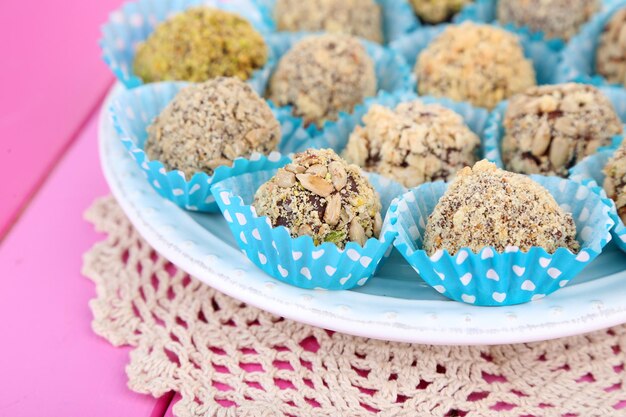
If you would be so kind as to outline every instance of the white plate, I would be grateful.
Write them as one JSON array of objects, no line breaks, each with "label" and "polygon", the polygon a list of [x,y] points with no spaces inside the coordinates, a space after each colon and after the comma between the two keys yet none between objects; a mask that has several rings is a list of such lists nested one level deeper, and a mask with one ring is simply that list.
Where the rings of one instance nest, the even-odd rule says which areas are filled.
[{"label": "white plate", "polygon": [[275,280],[258,269],[238,250],[227,226],[220,214],[198,214],[184,211],[156,194],[118,140],[108,114],[108,105],[112,92],[103,106],[99,128],[100,155],[103,170],[112,192],[129,219],[143,237],[162,255],[179,267],[216,289],[242,301],[284,317],[324,328],[355,335],[387,340],[433,344],[497,344],[536,341],[588,332],[626,322],[626,255],[611,244],[603,254],[565,288],[539,301],[512,307],[477,307],[447,300],[425,284],[397,253],[393,254],[377,276],[359,290],[338,292],[301,290]]}]

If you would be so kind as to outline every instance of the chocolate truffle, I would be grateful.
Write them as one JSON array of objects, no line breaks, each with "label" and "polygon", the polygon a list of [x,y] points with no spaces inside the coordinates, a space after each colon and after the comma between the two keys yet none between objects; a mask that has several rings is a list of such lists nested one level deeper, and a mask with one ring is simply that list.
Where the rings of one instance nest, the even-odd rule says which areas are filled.
[{"label": "chocolate truffle", "polygon": [[269,98],[280,106],[291,105],[295,116],[302,117],[306,125],[315,124],[320,127],[328,120],[336,120],[340,111],[350,112],[367,97],[376,94],[376,77],[373,61],[357,38],[347,35],[327,34],[318,36],[310,36],[296,43],[282,58],[270,81]]},{"label": "chocolate truffle", "polygon": [[600,0],[499,0],[497,12],[498,20],[504,24],[510,23],[519,27],[526,27],[535,32],[543,32],[548,39],[557,38],[568,40],[578,32],[581,27],[600,7]]},{"label": "chocolate truffle", "polygon": [[596,54],[596,69],[597,73],[605,77],[610,83],[614,83],[626,85],[626,7],[616,12],[609,21],[600,37]]},{"label": "chocolate truffle", "polygon": [[215,168],[222,165],[231,166],[233,160],[239,157],[249,157],[252,152],[267,153],[275,149],[281,136],[280,126],[267,103],[247,84],[236,78],[219,77],[203,83],[191,85],[179,91],[175,97],[165,108],[147,129],[148,133],[145,149],[149,158],[160,161],[170,170],[176,169],[182,171],[189,179],[194,173],[203,171],[212,176]]},{"label": "chocolate truffle", "polygon": [[518,247],[523,253],[535,246],[541,247],[549,253],[553,253],[561,246],[576,252],[581,248],[576,239],[576,228],[571,214],[565,212],[546,189],[525,175],[511,173],[497,168],[493,163],[484,160],[478,162],[473,168],[467,167],[461,170],[437,204],[427,223],[423,247],[430,256],[439,250],[447,250],[452,256],[463,248],[468,248],[476,254],[486,247],[492,247],[501,254],[508,247]]},{"label": "chocolate truffle", "polygon": [[450,109],[437,104],[425,104],[418,100],[399,104],[394,110],[377,105],[373,106],[363,118],[364,126],[357,126],[350,136],[344,155],[347,161],[358,165],[369,171],[373,171],[402,183],[405,187],[413,187],[425,182],[451,179],[461,168],[476,163],[476,152],[480,142],[478,136],[466,126],[462,117]]},{"label": "chocolate truffle", "polygon": [[134,62],[134,73],[146,83],[167,80],[179,80],[195,82],[202,82],[218,76],[234,76],[245,80],[251,77],[253,71],[266,64],[268,53],[268,49],[261,35],[252,27],[250,23],[238,15],[220,10],[204,7],[195,7],[178,14],[158,25],[146,41],[138,45]]},{"label": "chocolate truffle", "polygon": [[381,8],[374,0],[276,0],[274,14],[277,24],[278,30],[295,32],[300,31],[324,31],[334,33],[341,33],[361,37],[378,43],[382,42]]},{"label": "chocolate truffle", "polygon": [[467,22],[460,25],[450,26],[439,36],[419,55],[415,68],[415,72],[418,79],[418,91],[420,95],[444,96],[459,101],[467,101],[477,106],[491,109],[501,101],[536,84],[534,68],[531,61],[525,58],[523,49],[517,36],[500,28]]},{"label": "chocolate truffle", "polygon": [[293,237],[308,235],[312,237],[316,245],[326,242],[332,242],[342,249],[350,240],[363,246],[370,237],[378,237],[382,224],[380,198],[357,166],[348,164],[330,149],[315,150],[310,149],[294,155],[293,162],[278,170],[275,176],[257,190],[253,204],[258,215],[268,217],[273,226],[285,226]]},{"label": "chocolate truffle", "polygon": [[624,223],[626,224],[626,140],[609,161],[605,167],[604,171],[605,175],[604,188],[608,196],[615,201],[617,208],[618,214]]},{"label": "chocolate truffle", "polygon": [[417,16],[425,23],[434,24],[442,23],[448,21],[466,5],[472,2],[472,0],[409,0]]},{"label": "chocolate truffle", "polygon": [[569,169],[586,156],[594,153],[599,146],[611,145],[611,136],[622,133],[622,124],[611,103],[597,88],[589,85],[570,83],[565,84],[534,87],[521,94],[515,96],[510,100],[504,119],[505,134],[502,145],[503,158],[506,168],[515,172],[530,174],[538,173],[552,175],[567,176]]}]

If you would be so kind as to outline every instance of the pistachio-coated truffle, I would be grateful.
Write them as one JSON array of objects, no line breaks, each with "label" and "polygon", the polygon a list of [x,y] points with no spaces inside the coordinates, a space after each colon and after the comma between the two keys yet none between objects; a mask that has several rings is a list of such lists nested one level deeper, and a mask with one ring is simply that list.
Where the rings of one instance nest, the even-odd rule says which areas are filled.
[{"label": "pistachio-coated truffle", "polygon": [[622,84],[626,86],[626,7],[616,12],[611,18],[605,27],[603,32],[600,36],[596,53],[596,69],[597,73],[603,76],[611,83]]},{"label": "pistachio-coated truffle", "polygon": [[269,98],[279,106],[292,105],[294,116],[303,117],[305,125],[314,124],[321,127],[326,120],[336,120],[340,111],[349,112],[367,97],[376,94],[376,78],[373,60],[369,56],[365,48],[357,38],[347,35],[327,34],[318,36],[309,36],[296,43],[280,60],[277,68],[270,81]]},{"label": "pistachio-coated truffle", "polygon": [[508,172],[497,168],[493,163],[484,160],[478,162],[473,168],[467,167],[460,171],[429,217],[425,233],[424,248],[430,256],[439,250],[447,250],[452,256],[463,248],[468,248],[476,254],[485,247],[492,247],[501,254],[508,247],[516,247],[525,252],[536,246],[541,247],[549,253],[553,253],[562,246],[576,253],[581,247],[576,238],[576,228],[571,214],[565,212],[546,189],[527,176]]},{"label": "pistachio-coated truffle", "polygon": [[568,40],[578,32],[583,24],[600,8],[600,0],[498,0],[497,19],[504,24],[510,23],[520,27],[526,27],[535,32],[542,32],[548,38],[558,38]]},{"label": "pistachio-coated truffle", "polygon": [[472,0],[409,0],[417,16],[424,22],[431,24],[436,24],[448,21],[466,5],[472,2]]},{"label": "pistachio-coated truffle", "polygon": [[382,227],[381,206],[379,196],[357,166],[348,164],[330,149],[310,150],[294,155],[293,162],[278,170],[275,176],[257,190],[253,204],[258,215],[267,216],[274,227],[285,226],[293,237],[307,235],[312,237],[316,245],[326,242],[332,242],[342,249],[350,240],[364,246],[367,239],[378,236]]},{"label": "pistachio-coated truffle", "polygon": [[507,169],[520,173],[556,175],[566,177],[570,168],[587,156],[595,152],[598,147],[611,145],[612,137],[622,132],[622,124],[611,103],[597,88],[583,84],[570,83],[534,87],[511,98],[504,119],[505,134],[502,145],[503,157]]},{"label": "pistachio-coated truffle", "polygon": [[382,27],[380,6],[373,0],[277,0],[275,5],[274,14],[279,30],[292,32],[303,31],[323,31],[333,33],[341,33],[356,36],[380,43],[382,42]]},{"label": "pistachio-coated truffle", "polygon": [[449,98],[459,101],[467,101],[479,107],[491,109],[501,101],[536,84],[534,68],[531,61],[524,56],[524,51],[517,36],[512,33],[496,27],[467,22],[460,25],[449,26],[419,55],[415,68],[415,72],[418,79],[418,91],[420,95],[430,95]]},{"label": "pistachio-coated truffle", "polygon": [[402,183],[405,187],[414,187],[425,182],[452,179],[458,170],[476,162],[477,149],[480,143],[478,136],[469,129],[460,115],[449,109],[437,104],[425,104],[418,100],[399,104],[394,110],[378,105],[373,106],[363,118],[364,125],[356,127],[350,136],[347,146],[343,154],[347,161],[358,165],[369,171],[373,171]]},{"label": "pistachio-coated truffle", "polygon": [[196,82],[201,82],[220,76],[233,76],[245,80],[251,77],[253,71],[265,65],[268,55],[268,49],[261,35],[253,28],[249,22],[238,15],[220,10],[206,7],[195,7],[178,14],[158,25],[146,41],[138,45],[134,63],[134,73],[146,83],[167,80],[178,80]]},{"label": "pistachio-coated truffle", "polygon": [[150,159],[159,160],[170,170],[181,170],[188,179],[197,172],[205,172],[211,176],[218,166],[230,166],[235,158],[249,156],[254,152],[266,154],[275,149],[281,136],[280,126],[267,103],[247,84],[237,78],[220,77],[203,83],[188,86],[180,91],[148,128],[148,137],[145,145],[146,153]]},{"label": "pistachio-coated truffle", "polygon": [[604,188],[610,198],[614,200],[617,208],[618,214],[622,221],[626,224],[626,142],[624,142],[609,161],[605,167],[604,170],[605,175]]}]

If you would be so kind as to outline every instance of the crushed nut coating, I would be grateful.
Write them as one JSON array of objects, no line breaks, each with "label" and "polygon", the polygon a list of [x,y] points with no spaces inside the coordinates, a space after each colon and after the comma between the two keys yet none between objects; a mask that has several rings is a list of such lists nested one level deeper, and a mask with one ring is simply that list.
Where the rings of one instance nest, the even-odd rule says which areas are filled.
[{"label": "crushed nut coating", "polygon": [[614,83],[626,85],[626,7],[616,12],[608,22],[599,40],[596,55],[596,69],[597,73],[605,77],[610,83]]},{"label": "crushed nut coating", "polygon": [[446,22],[448,21],[466,5],[472,2],[472,0],[409,0],[417,16],[424,22],[431,24],[436,24]]},{"label": "crushed nut coating", "polygon": [[504,24],[510,23],[520,27],[526,27],[535,32],[543,32],[547,39],[559,38],[567,40],[576,34],[580,29],[600,7],[600,0],[499,0],[497,12],[498,20]]},{"label": "crushed nut coating", "polygon": [[517,247],[525,253],[533,246],[541,247],[549,253],[553,253],[561,246],[576,252],[581,248],[576,239],[576,228],[571,214],[564,212],[547,190],[525,175],[511,173],[497,168],[493,163],[484,160],[478,162],[473,168],[467,167],[460,171],[429,217],[424,240],[424,248],[430,256],[439,250],[446,250],[453,255],[463,248],[468,248],[476,254],[485,247],[493,247],[499,253],[504,252],[507,246]]},{"label": "crushed nut coating", "polygon": [[446,181],[453,178],[457,171],[464,167],[473,165],[476,161],[476,153],[480,142],[478,136],[466,126],[462,117],[450,109],[437,104],[425,104],[418,100],[401,103],[393,110],[379,105],[373,106],[363,118],[364,126],[357,126],[350,136],[348,143],[343,155],[347,161],[358,165],[369,171],[373,171],[402,183],[405,187],[413,187],[425,182],[440,180]]},{"label": "crushed nut coating", "polygon": [[200,171],[212,175],[215,168],[222,165],[231,166],[233,160],[239,157],[247,157],[254,151],[265,154],[275,149],[281,137],[280,125],[266,102],[247,84],[236,78],[219,77],[204,83],[191,85],[182,89],[147,129],[148,133],[145,149],[149,158],[160,161],[170,170],[176,169],[184,172],[187,178]]},{"label": "crushed nut coating", "polygon": [[604,188],[608,196],[615,201],[619,217],[626,225],[626,140],[615,153],[604,168],[605,177]]},{"label": "crushed nut coating", "polygon": [[536,84],[534,68],[531,61],[525,58],[523,49],[516,35],[499,28],[467,22],[462,24],[449,26],[418,57],[414,71],[418,79],[418,94],[452,98],[453,100],[470,102],[476,106],[491,109],[501,101]]},{"label": "crushed nut coating", "polygon": [[268,97],[280,106],[293,105],[294,116],[303,117],[305,125],[314,124],[321,127],[326,120],[336,120],[340,111],[351,112],[356,105],[362,102],[365,98],[376,94],[376,78],[373,61],[357,38],[346,35],[327,34],[318,36],[309,36],[298,42],[282,57],[270,81]]},{"label": "crushed nut coating", "polygon": [[502,145],[503,157],[507,169],[516,172],[530,174],[539,173],[566,177],[570,168],[587,156],[595,152],[598,147],[610,145],[612,136],[622,132],[622,124],[611,103],[597,88],[588,85],[569,83],[535,87],[513,97],[510,101],[503,122],[505,133]]},{"label": "crushed nut coating", "polygon": [[326,242],[332,242],[342,249],[351,240],[363,246],[370,237],[378,237],[382,226],[381,207],[379,196],[357,166],[348,164],[330,149],[315,150],[311,149],[294,155],[293,162],[278,170],[275,176],[257,190],[253,204],[258,215],[268,217],[274,227],[285,226],[293,237],[308,235],[312,237],[316,245]]},{"label": "crushed nut coating", "polygon": [[275,6],[274,13],[277,23],[278,30],[295,32],[302,31],[323,31],[331,33],[341,33],[361,37],[378,43],[382,43],[382,27],[380,6],[373,0],[277,0]]},{"label": "crushed nut coating", "polygon": [[218,76],[233,76],[245,80],[251,77],[253,71],[262,67],[267,61],[268,49],[261,35],[253,28],[249,22],[238,15],[220,10],[206,7],[194,7],[176,15],[158,25],[152,34],[143,42],[138,45],[134,63],[134,73],[146,83],[167,80],[176,80],[196,82],[202,82]]}]

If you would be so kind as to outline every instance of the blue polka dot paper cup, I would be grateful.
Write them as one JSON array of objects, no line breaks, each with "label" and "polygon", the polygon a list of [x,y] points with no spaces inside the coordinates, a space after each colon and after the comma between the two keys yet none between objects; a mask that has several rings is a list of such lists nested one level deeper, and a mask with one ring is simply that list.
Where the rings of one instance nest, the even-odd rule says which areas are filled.
[{"label": "blue polka dot paper cup", "polygon": [[[411,32],[420,26],[420,23],[407,0],[375,0],[381,9],[383,39],[386,44],[406,34]],[[274,18],[274,11],[276,0],[254,0],[258,7],[262,10],[265,15],[270,16],[272,23],[274,29],[277,25]]]},{"label": "blue polka dot paper cup", "polygon": [[[133,73],[133,64],[137,45],[146,40],[158,24],[170,18],[175,14],[195,6],[208,6],[239,14],[250,22],[264,37],[271,32],[272,22],[249,0],[162,0],[158,1],[148,0],[137,0],[137,1],[125,3],[121,8],[111,13],[108,21],[102,28],[102,36],[100,42],[103,59],[119,81],[123,83],[126,88],[134,88],[145,83]],[[273,59],[270,52],[267,64],[263,68],[256,70],[248,81],[258,94],[263,94],[273,63]]]},{"label": "blue polka dot paper cup", "polygon": [[556,82],[578,81],[596,85],[611,85],[606,79],[596,73],[596,52],[599,42],[600,37],[603,32],[606,25],[616,12],[626,7],[626,1],[621,0],[606,2],[603,8],[603,11],[599,13],[584,26],[579,34],[572,38],[563,51],[563,58],[556,71]]},{"label": "blue polka dot paper cup", "polygon": [[212,184],[223,179],[244,173],[280,167],[284,165],[290,160],[285,153],[304,149],[315,144],[303,128],[295,123],[283,112],[273,109],[274,114],[281,125],[282,138],[278,150],[267,155],[256,153],[247,158],[236,158],[231,166],[220,166],[215,169],[212,176],[200,171],[188,179],[180,170],[168,170],[161,161],[149,159],[144,150],[144,145],[147,138],[147,128],[154,119],[167,105],[181,89],[190,84],[179,82],[150,83],[139,88],[124,91],[114,98],[110,111],[116,130],[122,142],[141,169],[156,192],[177,205],[188,210],[203,212],[219,212],[219,208],[209,188]]},{"label": "blue polka dot paper cup", "polygon": [[[523,48],[525,56],[532,61],[535,71],[538,84],[548,84],[554,81],[555,74],[555,69],[561,58],[561,55],[558,47],[552,43],[544,41],[540,39],[536,39],[525,31],[512,31],[518,37]],[[391,43],[390,48],[396,51],[402,56],[412,69],[415,65],[418,57],[424,49],[444,31],[450,24],[422,28]],[[511,31],[509,28],[505,27],[503,28]],[[419,79],[415,82],[419,85]]]},{"label": "blue polka dot paper cup", "polygon": [[[266,216],[258,216],[252,204],[256,190],[264,183],[273,177],[277,170],[269,170],[230,178],[215,184],[212,189],[222,212],[239,246],[250,261],[269,275],[283,282],[306,289],[345,290],[364,285],[391,251],[395,233],[388,229],[377,238],[370,238],[363,247],[354,242],[349,242],[344,249],[339,249],[335,244],[328,242],[315,246],[311,236],[292,237],[284,226],[274,227]],[[404,192],[405,188],[392,181],[374,174],[367,174],[370,182],[380,195],[384,213],[393,199]]]},{"label": "blue polka dot paper cup", "polygon": [[[485,153],[485,158],[494,163],[500,168],[504,168],[501,146],[506,132],[503,123],[508,106],[508,101],[503,101],[497,105],[490,114],[487,120],[483,134],[483,141]],[[609,99],[622,123],[626,123],[626,90],[615,87],[599,87],[600,91]],[[613,145],[620,143],[623,136],[613,136]]]},{"label": "blue polka dot paper cup", "polygon": [[548,190],[565,210],[572,213],[577,227],[577,237],[582,249],[576,254],[565,248],[560,248],[553,254],[547,253],[543,248],[533,247],[527,253],[511,246],[503,253],[497,253],[494,248],[487,247],[475,254],[469,249],[462,249],[453,256],[446,251],[439,251],[429,257],[423,249],[423,239],[428,218],[447,188],[447,184],[442,182],[424,184],[407,192],[392,203],[387,215],[389,228],[398,233],[394,245],[421,277],[438,292],[451,299],[470,304],[484,306],[498,306],[519,304],[542,298],[564,286],[594,259],[598,256],[611,237],[610,230],[614,223],[609,215],[610,207],[601,197],[582,184],[556,177],[531,176]]},{"label": "blue polka dot paper cup", "polygon": [[400,103],[418,100],[427,104],[438,104],[452,110],[461,115],[466,125],[481,138],[489,113],[486,109],[475,107],[468,103],[458,102],[444,98],[437,98],[425,96],[418,97],[414,92],[409,91],[390,93],[383,92],[376,97],[366,99],[364,103],[356,107],[353,113],[349,114],[342,114],[336,122],[329,123],[325,128],[323,133],[319,138],[323,143],[323,147],[330,147],[339,153],[344,149],[348,142],[350,136],[356,127],[363,125],[363,116],[375,105],[380,105],[389,108],[394,108]]},{"label": "blue polka dot paper cup", "polygon": [[604,199],[612,208],[609,214],[615,222],[614,228],[612,229],[613,239],[616,244],[622,251],[626,252],[626,226],[618,215],[614,202],[608,198],[602,187],[605,177],[603,170],[609,160],[615,152],[615,147],[602,149],[597,153],[586,158],[570,170],[570,179],[584,184],[591,188]]},{"label": "blue polka dot paper cup", "polygon": [[[398,53],[388,48],[372,42],[361,40],[366,49],[368,54],[373,60],[375,64],[375,72],[377,80],[378,93],[384,92],[391,93],[415,90],[415,78],[405,61]],[[312,33],[300,32],[298,33],[282,33],[269,36],[269,40],[273,54],[276,58],[276,66],[283,55],[296,43],[305,37],[313,35],[318,35],[320,33]],[[309,133],[314,136],[320,135],[328,126],[333,124],[335,121],[327,121],[324,125],[322,129],[313,124],[308,126]],[[291,105],[282,107],[291,111]],[[294,121],[301,121],[301,118],[293,117]],[[349,113],[341,112],[339,118]]]}]

